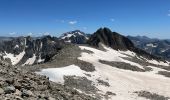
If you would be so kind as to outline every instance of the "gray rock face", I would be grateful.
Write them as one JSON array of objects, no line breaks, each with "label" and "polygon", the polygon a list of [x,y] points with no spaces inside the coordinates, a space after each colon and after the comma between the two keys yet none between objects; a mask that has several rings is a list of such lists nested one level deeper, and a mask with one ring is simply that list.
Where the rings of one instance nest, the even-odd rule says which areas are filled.
[{"label": "gray rock face", "polygon": [[99,44],[101,43],[116,50],[129,50],[134,52],[141,56],[142,56],[149,59],[153,59],[162,60],[160,57],[154,56],[148,53],[141,49],[135,47],[132,41],[128,39],[128,38],[124,36],[119,34],[120,33],[112,32],[110,29],[106,28],[101,28],[99,29],[91,36],[87,42],[89,45],[94,47],[99,48],[100,45]]},{"label": "gray rock face", "polygon": [[90,38],[88,42],[90,45],[95,46],[99,46],[99,44],[100,42],[107,46],[114,48],[112,49],[121,50],[129,50],[133,48],[134,46],[132,42],[127,38],[115,32],[112,32],[110,29],[106,28],[101,28],[97,30]]},{"label": "gray rock face", "polygon": [[170,60],[170,41],[168,40],[166,40],[154,39],[143,36],[144,37],[138,36],[134,37],[130,36],[127,37],[135,44],[135,46],[144,50],[151,54],[159,56],[168,60]]},{"label": "gray rock face", "polygon": [[6,53],[10,54],[9,53],[16,55],[18,55],[22,52],[25,51],[25,53],[22,59],[18,64],[20,65],[25,63],[28,59],[33,57],[34,55],[36,56],[36,60],[33,62],[36,63],[46,62],[48,61],[61,49],[63,44],[62,42],[57,39],[59,38],[49,36],[45,36],[40,38],[34,38],[27,36],[29,37],[21,37],[15,38],[11,40],[2,42],[0,46],[0,53],[2,54],[1,58]]}]

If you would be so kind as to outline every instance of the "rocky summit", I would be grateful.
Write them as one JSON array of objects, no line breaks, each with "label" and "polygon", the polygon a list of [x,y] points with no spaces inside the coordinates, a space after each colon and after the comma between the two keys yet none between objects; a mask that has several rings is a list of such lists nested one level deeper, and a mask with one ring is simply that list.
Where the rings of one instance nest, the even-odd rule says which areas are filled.
[{"label": "rocky summit", "polygon": [[58,38],[49,36],[37,37],[25,37],[7,38],[1,39],[0,46],[0,100],[149,100],[170,100],[170,62],[163,59],[155,55],[150,54],[143,50],[136,47],[130,39],[116,32],[112,32],[109,28],[101,28],[97,30],[97,31],[90,35],[86,35],[86,34],[78,30],[70,32],[65,33]]},{"label": "rocky summit", "polygon": [[99,44],[99,43],[103,43],[103,44],[112,48],[116,50],[132,50],[130,49],[134,48],[134,46],[132,42],[127,38],[115,32],[112,32],[110,29],[106,28],[101,28],[97,30],[89,39],[88,43],[92,46],[97,46],[98,48]]},{"label": "rocky summit", "polygon": [[129,39],[127,37],[123,36],[116,32],[112,32],[110,29],[106,28],[101,28],[99,29],[91,36],[87,42],[90,45],[94,47],[99,47],[100,42],[101,43],[112,48],[116,50],[126,50],[124,51],[128,50],[132,51],[140,55],[147,57],[149,59],[153,59],[151,58],[155,59],[160,60],[162,59],[159,57],[154,56],[148,53],[141,49],[138,49],[138,48],[134,46],[133,42]]}]

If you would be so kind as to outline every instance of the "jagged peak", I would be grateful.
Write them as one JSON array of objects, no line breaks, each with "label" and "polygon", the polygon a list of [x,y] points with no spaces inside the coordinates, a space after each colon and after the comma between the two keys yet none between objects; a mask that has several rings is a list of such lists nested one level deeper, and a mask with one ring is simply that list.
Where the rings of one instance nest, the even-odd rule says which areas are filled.
[{"label": "jagged peak", "polygon": [[124,50],[131,49],[129,48],[134,47],[133,43],[127,38],[115,32],[112,32],[109,28],[103,27],[105,28],[101,28],[96,31],[90,38],[88,42],[90,45],[94,46],[98,46],[98,45],[100,42],[103,43],[103,44],[113,48],[114,49],[118,50],[119,49]]},{"label": "jagged peak", "polygon": [[135,47],[131,40],[124,36],[116,32],[112,32],[109,28],[101,28],[99,29],[91,36],[87,42],[89,45],[94,47],[98,48],[100,43],[101,43],[107,46],[113,48],[111,49],[120,50],[126,50],[124,51],[128,50],[132,51],[140,55],[148,58],[149,59],[154,59],[161,60],[161,58],[151,55],[144,51]]},{"label": "jagged peak", "polygon": [[67,32],[62,34],[59,38],[62,40],[64,40],[64,42],[78,44],[82,44],[86,43],[87,39],[88,39],[87,35],[83,32],[79,30],[75,30],[73,31]]},{"label": "jagged peak", "polygon": [[72,36],[79,35],[85,35],[85,33],[79,30],[73,30],[75,31],[70,31],[62,34],[60,37],[68,36],[69,34],[69,36],[72,35]]}]

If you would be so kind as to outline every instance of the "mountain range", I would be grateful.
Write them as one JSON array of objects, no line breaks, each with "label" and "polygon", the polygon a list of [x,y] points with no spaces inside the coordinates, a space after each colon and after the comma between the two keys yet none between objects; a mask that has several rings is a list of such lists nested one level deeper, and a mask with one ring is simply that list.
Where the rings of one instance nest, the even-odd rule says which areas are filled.
[{"label": "mountain range", "polygon": [[135,45],[137,47],[144,50],[153,55],[159,56],[165,59],[170,60],[170,40],[166,39],[163,40],[159,39],[152,39],[145,36],[139,36],[133,37],[131,36],[127,36]]},{"label": "mountain range", "polygon": [[165,50],[165,48],[169,48],[169,40],[164,40],[152,39],[145,37],[138,37],[124,36],[107,28],[100,28],[92,34],[86,34],[78,30],[65,33],[58,37],[45,36],[36,38],[28,36],[29,37],[2,38],[0,44],[0,99],[5,100],[5,99],[20,100],[40,100],[38,99],[47,100],[149,100],[166,100],[170,99],[170,63],[167,57],[154,51],[156,47],[158,50]]}]

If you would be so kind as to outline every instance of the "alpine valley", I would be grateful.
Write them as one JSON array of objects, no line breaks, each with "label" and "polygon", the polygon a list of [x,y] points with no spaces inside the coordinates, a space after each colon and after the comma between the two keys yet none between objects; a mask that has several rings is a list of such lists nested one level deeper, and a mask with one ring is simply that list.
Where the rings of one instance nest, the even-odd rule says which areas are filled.
[{"label": "alpine valley", "polygon": [[79,30],[64,33],[59,37],[46,36],[38,37],[1,37],[0,40],[0,100],[170,100],[170,40],[164,40],[152,39],[145,37],[140,37],[124,36],[116,32],[112,32],[109,28],[100,28],[95,32],[91,34],[87,34]]}]

